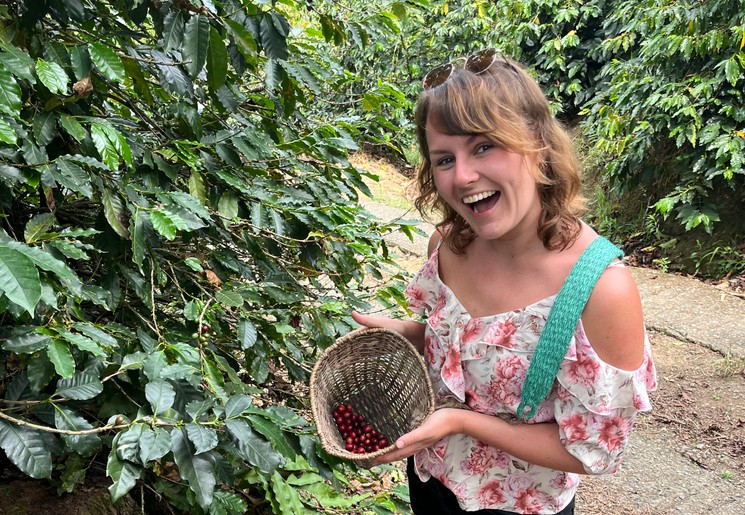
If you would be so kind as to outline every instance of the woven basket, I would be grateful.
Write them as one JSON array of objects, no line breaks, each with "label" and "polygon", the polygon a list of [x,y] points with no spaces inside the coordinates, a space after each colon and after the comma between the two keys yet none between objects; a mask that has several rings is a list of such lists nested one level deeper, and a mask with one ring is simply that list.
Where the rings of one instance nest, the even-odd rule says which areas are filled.
[{"label": "woven basket", "polygon": [[[419,426],[434,410],[434,394],[424,361],[410,342],[395,331],[378,328],[361,328],[340,338],[321,355],[313,369],[310,381],[310,396],[312,412],[323,449],[330,455],[356,462],[359,466],[370,468],[373,459],[395,448],[395,440]],[[360,414],[379,432],[389,439],[390,445],[377,451],[363,454],[349,452],[333,418],[333,410],[341,403],[351,403],[356,413]]]}]

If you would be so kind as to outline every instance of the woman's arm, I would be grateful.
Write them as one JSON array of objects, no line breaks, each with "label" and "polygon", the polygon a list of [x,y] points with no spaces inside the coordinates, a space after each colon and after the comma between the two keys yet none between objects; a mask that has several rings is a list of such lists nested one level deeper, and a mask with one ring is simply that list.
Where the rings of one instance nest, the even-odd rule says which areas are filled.
[{"label": "woman's arm", "polygon": [[393,462],[410,456],[421,450],[430,446],[446,436],[453,434],[462,433],[472,437],[488,445],[502,450],[519,459],[555,470],[579,473],[586,473],[582,463],[565,449],[559,437],[559,429],[557,423],[545,423],[531,424],[519,423],[514,425],[497,417],[463,409],[448,408],[435,411],[421,426],[396,440],[396,449],[377,459],[376,464]]}]

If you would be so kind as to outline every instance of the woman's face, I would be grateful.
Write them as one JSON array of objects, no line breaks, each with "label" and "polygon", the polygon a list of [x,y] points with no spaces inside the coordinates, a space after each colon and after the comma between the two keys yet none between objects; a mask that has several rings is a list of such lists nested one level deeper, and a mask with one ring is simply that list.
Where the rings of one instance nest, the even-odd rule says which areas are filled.
[{"label": "woman's face", "polygon": [[530,169],[530,158],[498,147],[483,135],[451,135],[439,132],[436,125],[428,124],[426,128],[426,137],[435,185],[441,197],[467,222],[478,237],[489,239],[510,239],[526,233],[535,236],[541,209],[536,182]]}]

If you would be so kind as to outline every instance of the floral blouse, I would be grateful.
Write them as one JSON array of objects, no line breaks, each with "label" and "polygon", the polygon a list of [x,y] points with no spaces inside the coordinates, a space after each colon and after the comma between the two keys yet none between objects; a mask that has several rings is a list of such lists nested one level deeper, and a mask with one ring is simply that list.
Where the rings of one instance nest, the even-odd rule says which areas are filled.
[{"label": "floral blouse", "polygon": [[[425,354],[438,406],[458,404],[473,410],[515,421],[523,383],[534,351],[555,298],[550,297],[518,310],[472,319],[450,289],[439,278],[437,249],[405,290],[411,310],[427,317],[425,332]],[[570,453],[582,462],[588,474],[612,473],[618,470],[636,414],[651,409],[648,392],[656,389],[656,374],[647,337],[643,364],[635,371],[623,371],[603,362],[590,346],[580,320],[550,392],[528,423],[557,422],[561,442]],[[414,456],[416,472],[423,482],[434,476],[453,492],[463,510],[500,509],[526,514],[553,514],[562,510],[573,498],[579,483],[579,474],[559,471],[529,463],[463,434],[447,436]],[[625,266],[617,262],[609,266]]]}]

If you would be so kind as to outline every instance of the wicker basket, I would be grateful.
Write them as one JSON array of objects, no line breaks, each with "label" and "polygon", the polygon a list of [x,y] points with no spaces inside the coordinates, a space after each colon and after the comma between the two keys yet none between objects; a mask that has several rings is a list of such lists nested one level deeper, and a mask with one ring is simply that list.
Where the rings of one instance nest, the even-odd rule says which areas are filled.
[{"label": "wicker basket", "polygon": [[[373,459],[393,449],[398,438],[419,426],[434,410],[434,394],[424,361],[410,342],[395,331],[378,328],[361,328],[340,338],[321,355],[313,369],[310,381],[310,396],[312,412],[323,449],[330,455],[353,461],[360,466],[370,468]],[[333,410],[341,403],[351,403],[356,413],[360,414],[379,432],[388,438],[390,445],[377,451],[363,454],[356,454],[345,450],[345,444],[333,418]]]}]

